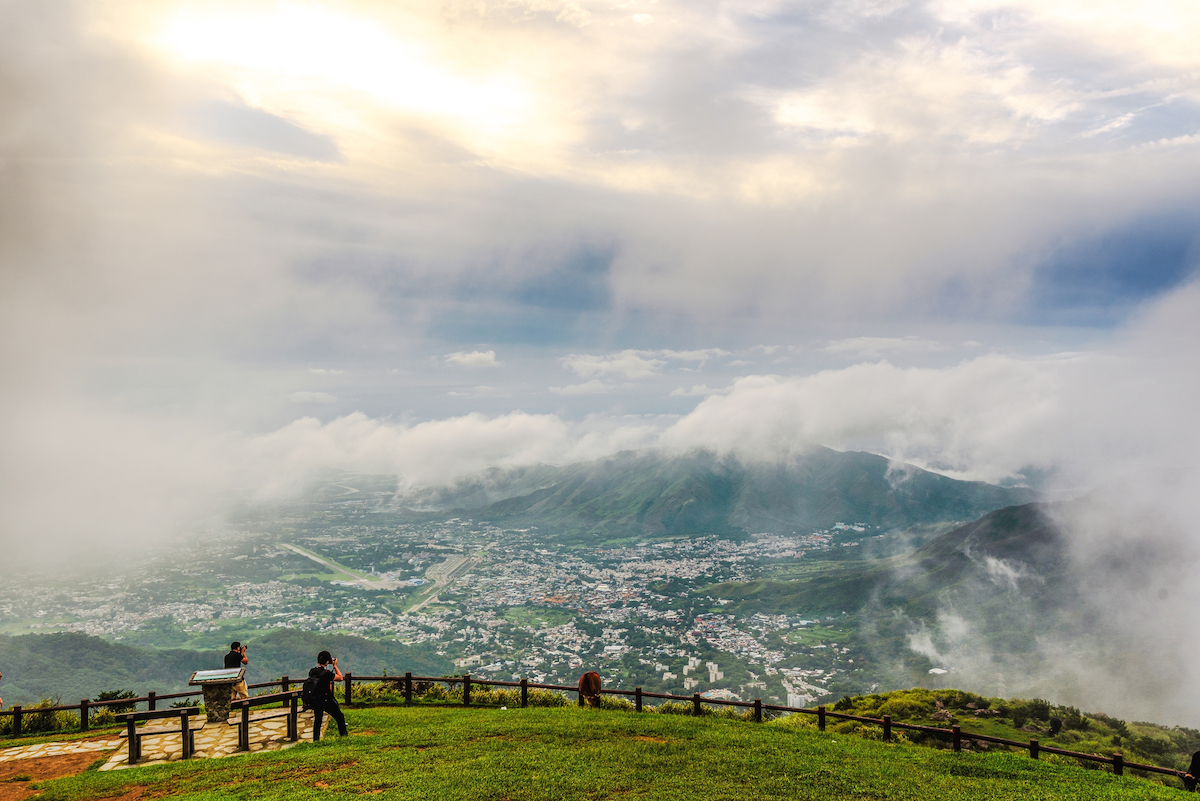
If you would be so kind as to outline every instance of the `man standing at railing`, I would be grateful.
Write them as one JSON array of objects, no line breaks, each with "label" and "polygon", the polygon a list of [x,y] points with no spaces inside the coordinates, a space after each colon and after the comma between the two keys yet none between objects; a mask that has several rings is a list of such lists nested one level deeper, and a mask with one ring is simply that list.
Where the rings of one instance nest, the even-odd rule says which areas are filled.
[{"label": "man standing at railing", "polygon": [[314,711],[313,730],[313,742],[320,740],[323,721],[323,716],[326,712],[338,725],[340,736],[347,736],[348,732],[344,716],[336,700],[334,684],[345,679],[338,667],[337,660],[327,651],[321,651],[317,658],[318,665],[310,670],[302,691],[302,695],[305,705]]},{"label": "man standing at railing", "polygon": [[[231,643],[230,650],[224,657],[224,667],[228,669],[239,668],[248,664],[248,659],[246,655],[246,648],[237,641]],[[234,685],[232,689],[232,700],[244,699],[249,697],[247,684],[244,677],[241,681]]]}]

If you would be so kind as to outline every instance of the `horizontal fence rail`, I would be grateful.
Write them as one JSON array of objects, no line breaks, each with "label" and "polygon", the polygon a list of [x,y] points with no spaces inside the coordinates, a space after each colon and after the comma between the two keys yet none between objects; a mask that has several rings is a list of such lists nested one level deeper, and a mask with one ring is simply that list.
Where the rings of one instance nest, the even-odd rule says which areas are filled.
[{"label": "horizontal fence rail", "polygon": [[[893,729],[915,731],[947,739],[954,751],[960,751],[963,741],[985,742],[1026,750],[1034,760],[1044,753],[1112,766],[1114,774],[1122,776],[1124,769],[1181,777],[1181,771],[1160,766],[1125,761],[1121,753],[1116,752],[1111,756],[1078,752],[1040,744],[1037,738],[1021,741],[962,731],[958,724],[948,728],[892,721],[889,715],[879,719],[830,710],[826,707],[806,708],[764,703],[759,699],[748,701],[707,698],[698,693],[688,696],[644,691],[639,686],[633,690],[602,688],[601,694],[633,698],[636,712],[642,712],[644,699],[686,702],[692,705],[692,715],[700,716],[704,705],[729,707],[753,710],[755,722],[762,722],[764,711],[816,716],[819,730],[824,731],[829,719],[854,721],[882,727],[884,741],[891,741]],[[353,704],[353,683],[383,683],[403,690],[406,703],[411,703],[414,683],[437,683],[463,686],[463,705],[470,705],[471,686],[514,688],[521,690],[521,707],[528,707],[528,691],[532,689],[574,694],[581,703],[577,686],[530,682],[526,679],[511,681],[478,679],[466,674],[459,676],[418,676],[408,672],[402,675],[356,676],[347,671],[343,678],[344,703]],[[140,697],[99,701],[82,700],[80,704],[26,709],[19,705],[0,711],[0,717],[13,716],[13,737],[21,737],[22,717],[61,711],[79,711],[80,729],[87,731],[90,710],[110,706],[134,706],[145,703],[148,711],[154,711],[158,701],[201,696],[201,691],[163,694],[152,692]],[[303,681],[285,676],[278,680],[248,684],[249,689],[280,687],[280,693],[287,693],[292,685]]]}]

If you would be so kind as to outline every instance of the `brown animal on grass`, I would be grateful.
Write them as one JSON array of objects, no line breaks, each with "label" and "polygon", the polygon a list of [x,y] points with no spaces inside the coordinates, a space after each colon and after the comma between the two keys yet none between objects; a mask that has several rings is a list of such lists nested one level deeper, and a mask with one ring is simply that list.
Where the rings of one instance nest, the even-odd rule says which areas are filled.
[{"label": "brown animal on grass", "polygon": [[600,704],[601,686],[601,680],[599,674],[593,671],[585,673],[580,677],[578,687],[578,700],[579,706],[583,707],[585,700],[592,708],[599,708]]}]

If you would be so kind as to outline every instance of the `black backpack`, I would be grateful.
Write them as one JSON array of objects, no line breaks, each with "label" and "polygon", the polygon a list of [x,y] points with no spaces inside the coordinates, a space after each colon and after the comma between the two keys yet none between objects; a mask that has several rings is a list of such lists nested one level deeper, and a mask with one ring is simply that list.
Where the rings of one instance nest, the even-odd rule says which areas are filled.
[{"label": "black backpack", "polygon": [[301,697],[304,707],[312,709],[325,700],[328,678],[323,670],[319,673],[310,673],[302,685]]}]

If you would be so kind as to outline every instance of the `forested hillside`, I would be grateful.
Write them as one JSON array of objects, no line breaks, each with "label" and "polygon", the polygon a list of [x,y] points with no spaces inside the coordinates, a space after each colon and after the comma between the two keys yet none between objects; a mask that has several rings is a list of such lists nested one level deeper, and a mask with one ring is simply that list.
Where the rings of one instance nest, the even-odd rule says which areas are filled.
[{"label": "forested hillside", "polygon": [[[0,636],[0,671],[3,675],[0,691],[6,705],[31,703],[43,698],[59,698],[65,703],[76,703],[106,690],[130,689],[142,694],[148,691],[173,692],[188,690],[187,681],[194,670],[221,667],[224,651],[163,650],[133,647],[80,634],[61,633],[44,635]],[[336,654],[344,670],[371,675],[399,668],[440,676],[452,668],[451,662],[427,649],[342,635],[326,635],[277,628],[264,634],[247,636],[249,665],[246,674],[249,682],[267,681],[285,675],[301,678],[315,662],[316,653],[324,649]]]}]

